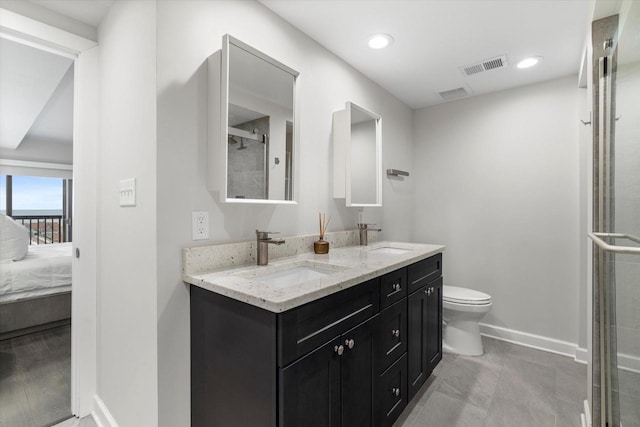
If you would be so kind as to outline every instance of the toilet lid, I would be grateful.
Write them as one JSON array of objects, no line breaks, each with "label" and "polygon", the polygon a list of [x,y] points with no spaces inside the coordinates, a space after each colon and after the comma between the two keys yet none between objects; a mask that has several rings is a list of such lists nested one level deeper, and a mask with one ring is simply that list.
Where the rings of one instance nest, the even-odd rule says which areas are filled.
[{"label": "toilet lid", "polygon": [[445,285],[447,286],[443,286],[443,300],[455,303],[474,305],[479,305],[491,303],[491,296],[481,292],[466,288]]}]

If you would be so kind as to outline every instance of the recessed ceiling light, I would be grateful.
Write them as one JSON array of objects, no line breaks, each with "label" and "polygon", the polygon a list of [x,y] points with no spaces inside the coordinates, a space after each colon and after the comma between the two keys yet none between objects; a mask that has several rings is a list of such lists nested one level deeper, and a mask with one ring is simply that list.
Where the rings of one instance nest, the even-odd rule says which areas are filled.
[{"label": "recessed ceiling light", "polygon": [[394,40],[392,36],[387,34],[375,34],[370,37],[368,43],[369,47],[373,49],[380,49],[388,46],[392,44]]},{"label": "recessed ceiling light", "polygon": [[535,57],[529,57],[522,60],[517,64],[517,68],[522,69],[529,68],[536,65],[537,64],[542,61],[542,57],[537,56]]}]

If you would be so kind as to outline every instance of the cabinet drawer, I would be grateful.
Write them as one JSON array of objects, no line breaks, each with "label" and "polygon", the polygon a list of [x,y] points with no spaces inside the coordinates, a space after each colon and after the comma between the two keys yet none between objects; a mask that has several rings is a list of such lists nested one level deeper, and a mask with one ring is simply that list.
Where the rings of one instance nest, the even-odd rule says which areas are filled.
[{"label": "cabinet drawer", "polygon": [[278,366],[283,367],[344,332],[378,313],[379,309],[379,277],[361,284],[285,312],[278,315],[277,324],[278,352]]},{"label": "cabinet drawer", "polygon": [[376,426],[385,427],[391,427],[407,405],[407,358],[405,354],[383,373],[378,378],[375,399],[377,411]]},{"label": "cabinet drawer", "polygon": [[395,303],[403,298],[407,295],[407,268],[403,268],[387,274],[381,277],[380,292],[381,301],[380,308],[383,309]]},{"label": "cabinet drawer", "polygon": [[405,299],[387,308],[380,313],[377,334],[375,360],[376,373],[381,373],[386,369],[407,350],[407,304]]},{"label": "cabinet drawer", "polygon": [[442,254],[438,254],[431,257],[413,264],[408,267],[408,279],[409,293],[412,293],[421,287],[433,281],[442,275]]}]

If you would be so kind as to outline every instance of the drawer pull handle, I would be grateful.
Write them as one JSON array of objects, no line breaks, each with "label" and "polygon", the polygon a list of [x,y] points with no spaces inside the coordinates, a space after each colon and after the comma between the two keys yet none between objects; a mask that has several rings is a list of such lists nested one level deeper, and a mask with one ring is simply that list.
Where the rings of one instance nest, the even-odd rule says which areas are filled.
[{"label": "drawer pull handle", "polygon": [[398,291],[401,290],[401,284],[399,283],[394,283],[392,286],[392,290],[394,291]]},{"label": "drawer pull handle", "polygon": [[394,396],[399,397],[400,395],[400,389],[396,387],[393,387],[391,391]]},{"label": "drawer pull handle", "polygon": [[355,344],[355,341],[352,339],[346,339],[345,341],[345,345],[350,349],[354,348]]},{"label": "drawer pull handle", "polygon": [[392,335],[397,338],[398,336],[399,338],[400,332],[400,331],[395,329],[393,330],[392,331]]},{"label": "drawer pull handle", "polygon": [[334,347],[335,354],[336,352],[340,357],[344,352],[344,346],[342,345],[338,345]]}]

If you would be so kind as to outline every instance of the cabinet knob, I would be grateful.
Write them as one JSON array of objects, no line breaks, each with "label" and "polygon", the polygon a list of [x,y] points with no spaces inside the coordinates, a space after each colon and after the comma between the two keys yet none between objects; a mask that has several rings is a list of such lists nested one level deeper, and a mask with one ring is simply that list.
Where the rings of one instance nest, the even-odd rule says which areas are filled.
[{"label": "cabinet knob", "polygon": [[428,295],[426,296],[430,296],[431,294],[431,288],[426,288],[424,292],[426,294]]},{"label": "cabinet knob", "polygon": [[392,285],[392,289],[395,291],[397,291],[401,290],[401,284],[399,283],[395,283]]},{"label": "cabinet knob", "polygon": [[435,288],[433,287],[431,287],[431,293],[434,293],[435,292]]},{"label": "cabinet knob", "polygon": [[352,339],[346,339],[345,341],[345,345],[350,349],[352,349],[355,345],[355,341]]},{"label": "cabinet knob", "polygon": [[344,352],[344,346],[342,345],[338,345],[334,347],[334,352],[338,354],[340,357]]},{"label": "cabinet knob", "polygon": [[396,329],[395,329],[393,330],[392,331],[392,335],[397,338],[398,336],[399,338],[400,332],[400,331]]},{"label": "cabinet knob", "polygon": [[400,395],[400,389],[396,387],[393,387],[391,391],[394,396],[399,397]]}]

